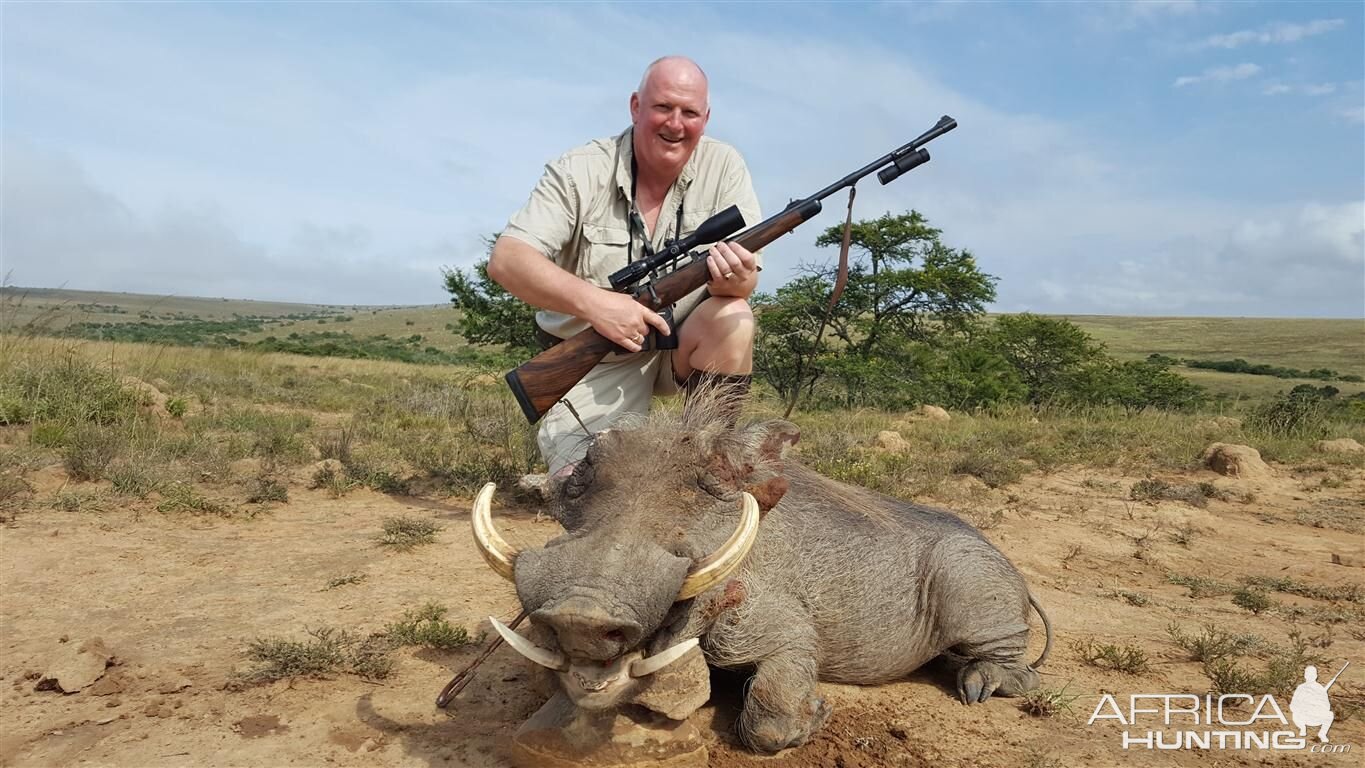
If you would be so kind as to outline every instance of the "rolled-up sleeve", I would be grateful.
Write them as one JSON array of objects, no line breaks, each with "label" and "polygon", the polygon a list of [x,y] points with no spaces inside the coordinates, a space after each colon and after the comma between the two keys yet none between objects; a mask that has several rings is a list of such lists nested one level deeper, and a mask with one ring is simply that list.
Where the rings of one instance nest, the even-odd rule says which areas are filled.
[{"label": "rolled-up sleeve", "polygon": [[551,259],[556,259],[572,237],[578,216],[579,206],[578,191],[564,157],[546,165],[544,173],[533,190],[525,206],[514,214],[501,234],[515,238],[529,244]]}]

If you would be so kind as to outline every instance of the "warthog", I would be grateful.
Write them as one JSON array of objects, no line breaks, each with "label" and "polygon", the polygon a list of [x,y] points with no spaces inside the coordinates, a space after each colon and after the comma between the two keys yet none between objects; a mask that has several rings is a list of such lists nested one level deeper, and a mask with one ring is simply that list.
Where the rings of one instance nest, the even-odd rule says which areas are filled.
[{"label": "warthog", "polygon": [[[627,701],[642,680],[684,656],[699,641],[707,663],[718,668],[753,670],[738,725],[740,738],[754,750],[770,753],[803,743],[826,722],[831,708],[816,692],[817,681],[873,685],[899,680],[938,656],[957,666],[957,694],[964,703],[984,702],[992,695],[1016,696],[1040,684],[1037,671],[1051,645],[1051,628],[1020,574],[1000,551],[951,513],[913,504],[833,481],[783,457],[800,433],[791,422],[772,421],[732,430],[706,419],[706,408],[689,403],[687,422],[657,417],[637,430],[601,432],[573,473],[552,491],[551,509],[566,531],[539,550],[513,551],[493,529],[489,511],[491,484],[474,505],[474,534],[489,565],[515,583],[520,601],[540,631],[539,645],[497,624],[498,631],[531,660],[556,671],[564,690],[581,708],[600,709]],[[1043,619],[1048,645],[1032,665],[1025,660],[1030,603]]]}]

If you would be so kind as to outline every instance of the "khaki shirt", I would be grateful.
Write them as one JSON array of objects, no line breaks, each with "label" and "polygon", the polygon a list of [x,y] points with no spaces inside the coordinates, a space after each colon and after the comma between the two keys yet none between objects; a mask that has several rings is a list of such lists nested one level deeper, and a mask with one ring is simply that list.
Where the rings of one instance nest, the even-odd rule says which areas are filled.
[{"label": "khaki shirt", "polygon": [[[534,247],[564,269],[596,285],[610,288],[609,275],[627,264],[630,235],[629,213],[633,205],[631,193],[632,127],[615,137],[596,140],[568,152],[548,165],[525,206],[512,217],[501,235],[513,237]],[[704,136],[663,201],[650,245],[661,250],[665,242],[691,233],[710,216],[732,205],[739,205],[747,228],[761,222],[760,210],[748,170],[740,154],[729,145]],[[536,317],[541,329],[565,339],[590,326],[574,316],[541,310]],[[702,298],[702,288],[686,297],[675,306],[675,319],[680,321]],[[637,230],[633,253],[636,261],[644,257],[642,244],[645,234]],[[676,231],[681,204],[681,232]]]}]

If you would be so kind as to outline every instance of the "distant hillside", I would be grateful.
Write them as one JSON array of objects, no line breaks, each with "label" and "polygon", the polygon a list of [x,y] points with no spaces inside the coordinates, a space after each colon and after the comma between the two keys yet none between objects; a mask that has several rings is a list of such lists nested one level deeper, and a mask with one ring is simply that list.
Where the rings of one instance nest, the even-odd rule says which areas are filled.
[{"label": "distant hillside", "polygon": [[[9,287],[0,289],[0,331],[33,326],[50,333],[78,332],[82,337],[210,346],[242,346],[331,356],[394,359],[434,363],[496,359],[497,351],[471,348],[453,328],[459,312],[448,305],[404,306],[326,305]],[[1070,315],[1065,317],[1105,345],[1111,354],[1124,359],[1142,359],[1154,353],[1185,360],[1233,360],[1298,369],[1328,369],[1351,376],[1365,376],[1365,321],[1345,320],[1244,318],[1181,318]],[[1291,379],[1179,367],[1181,374],[1215,391],[1261,397],[1292,388],[1296,383],[1324,383],[1309,378]],[[1347,394],[1365,391],[1365,385],[1334,380],[1329,382]]]},{"label": "distant hillside", "polygon": [[1123,358],[1144,358],[1153,353],[1188,359],[1227,359],[1242,358],[1254,363],[1265,363],[1302,369],[1328,368],[1347,373],[1365,375],[1365,320],[1246,318],[1193,318],[1098,316],[1075,315],[1065,317],[1104,344],[1113,355]]}]

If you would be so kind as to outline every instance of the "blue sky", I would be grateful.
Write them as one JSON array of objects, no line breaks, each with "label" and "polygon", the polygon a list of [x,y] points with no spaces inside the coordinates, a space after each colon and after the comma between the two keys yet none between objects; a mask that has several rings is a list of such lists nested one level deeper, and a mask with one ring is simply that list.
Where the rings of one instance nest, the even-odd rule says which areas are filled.
[{"label": "blue sky", "polygon": [[[546,161],[591,138],[617,133],[628,122],[627,101],[646,63],[665,53],[691,54],[711,75],[713,115],[707,131],[745,154],[766,213],[861,166],[951,114],[961,126],[932,145],[933,161],[884,189],[870,179],[859,188],[857,216],[917,208],[1000,281],[996,311],[1123,314],[1365,317],[1365,4],[1358,2],[1216,3],[1211,2],[751,4],[29,3],[2,3],[3,267],[11,284],[350,304],[443,303],[441,267],[468,267],[482,255],[481,235],[497,231],[522,203]],[[769,247],[761,289],[774,290],[802,263],[833,257],[812,244],[820,228],[838,223],[843,201],[830,201],[823,216]]]}]

